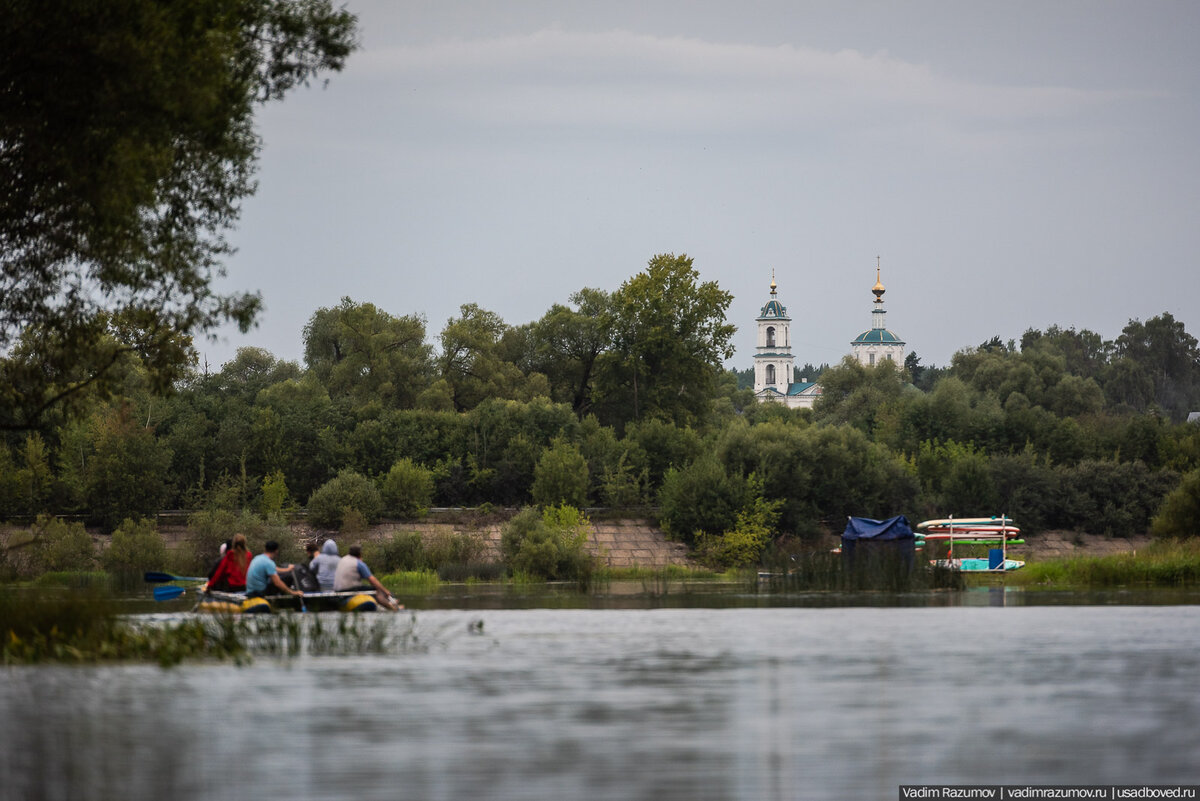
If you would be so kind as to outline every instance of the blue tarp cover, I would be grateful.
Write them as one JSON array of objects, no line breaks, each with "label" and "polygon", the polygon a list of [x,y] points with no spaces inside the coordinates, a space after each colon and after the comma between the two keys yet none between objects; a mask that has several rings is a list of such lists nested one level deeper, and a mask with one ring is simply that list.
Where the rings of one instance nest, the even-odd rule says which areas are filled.
[{"label": "blue tarp cover", "polygon": [[904,514],[884,520],[878,520],[854,517],[850,517],[842,536],[843,541],[850,540],[869,540],[876,541],[911,540],[916,539],[913,530]]}]

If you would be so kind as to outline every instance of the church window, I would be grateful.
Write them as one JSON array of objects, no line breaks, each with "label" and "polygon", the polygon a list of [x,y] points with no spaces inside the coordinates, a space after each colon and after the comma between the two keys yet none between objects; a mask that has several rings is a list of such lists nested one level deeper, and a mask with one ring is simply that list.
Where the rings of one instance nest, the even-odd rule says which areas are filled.
[{"label": "church window", "polygon": [[876,354],[873,353],[869,354],[869,362],[870,366],[874,366],[875,364],[875,355]]},{"label": "church window", "polygon": [[769,385],[775,385],[775,366],[772,364],[767,364],[766,367],[766,383]]},{"label": "church window", "polygon": [[775,342],[775,331],[774,327],[768,327],[766,330],[766,347],[774,347],[776,343]]}]

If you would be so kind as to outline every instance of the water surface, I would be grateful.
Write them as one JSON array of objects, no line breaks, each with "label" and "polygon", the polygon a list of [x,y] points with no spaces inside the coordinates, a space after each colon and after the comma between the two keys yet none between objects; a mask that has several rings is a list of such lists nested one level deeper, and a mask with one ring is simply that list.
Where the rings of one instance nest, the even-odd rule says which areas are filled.
[{"label": "water surface", "polygon": [[[383,656],[259,658],[252,665],[194,664],[166,670],[151,666],[7,668],[0,689],[4,745],[0,752],[0,798],[311,799],[892,799],[901,783],[1196,783],[1200,738],[1200,606],[1176,604],[1177,595],[1107,594],[1082,605],[1078,596],[1015,592],[996,589],[856,604],[831,596],[778,605],[761,597],[682,607],[643,598],[640,608],[423,609],[415,612],[417,644]],[[411,616],[393,616],[391,625],[408,628]]]}]

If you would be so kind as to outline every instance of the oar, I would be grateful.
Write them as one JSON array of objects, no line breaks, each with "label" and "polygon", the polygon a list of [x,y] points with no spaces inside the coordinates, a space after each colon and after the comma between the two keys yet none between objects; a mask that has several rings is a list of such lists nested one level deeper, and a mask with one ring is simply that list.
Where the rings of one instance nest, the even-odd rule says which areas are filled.
[{"label": "oar", "polygon": [[153,591],[155,601],[167,601],[177,598],[185,593],[185,588],[177,586],[164,586],[160,587],[155,587]]},{"label": "oar", "polygon": [[165,583],[175,581],[206,581],[207,579],[203,577],[183,577],[161,572],[148,571],[144,573],[144,581],[151,583]]}]

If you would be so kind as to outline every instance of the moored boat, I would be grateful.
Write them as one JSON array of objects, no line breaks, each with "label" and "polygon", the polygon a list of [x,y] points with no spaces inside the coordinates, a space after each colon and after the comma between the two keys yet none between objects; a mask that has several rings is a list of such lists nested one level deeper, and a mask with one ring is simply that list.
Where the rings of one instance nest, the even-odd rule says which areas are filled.
[{"label": "moored boat", "polygon": [[245,593],[217,591],[200,591],[196,611],[229,614],[269,614],[274,611],[287,610],[361,612],[374,611],[381,608],[372,594],[358,590],[335,592],[305,593],[302,599],[292,595],[275,595],[264,597],[246,597]]}]

